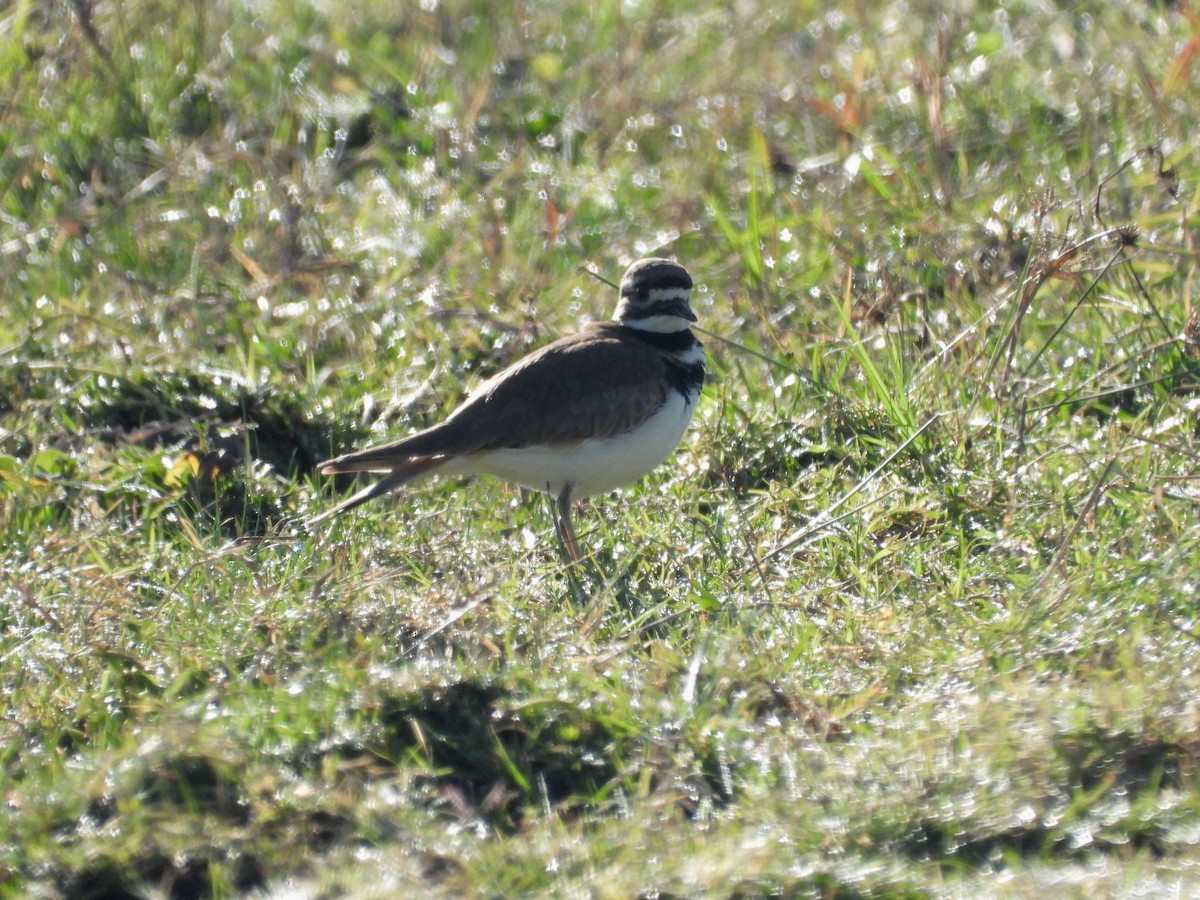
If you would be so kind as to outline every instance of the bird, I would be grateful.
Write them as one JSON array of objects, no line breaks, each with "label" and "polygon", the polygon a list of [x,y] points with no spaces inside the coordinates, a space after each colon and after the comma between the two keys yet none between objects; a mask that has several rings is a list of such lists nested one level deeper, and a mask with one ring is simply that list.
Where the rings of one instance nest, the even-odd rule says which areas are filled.
[{"label": "bird", "polygon": [[613,320],[593,323],[530,353],[481,384],[444,421],[418,433],[329,459],[318,466],[320,474],[380,473],[383,477],[312,520],[313,525],[423,477],[484,474],[556,497],[555,532],[571,563],[580,563],[582,556],[571,518],[571,502],[618,488],[641,479],[671,454],[681,440],[693,416],[705,379],[705,350],[690,328],[698,320],[690,305],[692,278],[682,265],[666,258],[643,258],[628,267],[620,281]]}]

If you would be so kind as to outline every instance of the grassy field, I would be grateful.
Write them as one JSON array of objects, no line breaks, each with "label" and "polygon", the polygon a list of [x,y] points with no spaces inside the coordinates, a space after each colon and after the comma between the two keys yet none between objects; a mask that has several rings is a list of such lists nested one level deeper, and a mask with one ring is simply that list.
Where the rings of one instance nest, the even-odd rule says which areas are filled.
[{"label": "grassy field", "polygon": [[[1187,896],[1200,894],[1200,319],[1197,297],[1197,7],[1192,1],[796,3],[789,13],[768,2],[309,2],[13,2],[0,12],[0,676],[6,706],[0,725],[0,897],[91,898],[496,896],[669,897]],[[433,482],[311,530],[303,525],[353,486],[314,475],[329,455],[435,422],[489,372],[615,306],[609,280],[642,255],[672,255],[690,268],[713,376],[680,452],[643,483],[576,508],[587,565],[572,572],[554,544],[550,504],[494,482]]]}]

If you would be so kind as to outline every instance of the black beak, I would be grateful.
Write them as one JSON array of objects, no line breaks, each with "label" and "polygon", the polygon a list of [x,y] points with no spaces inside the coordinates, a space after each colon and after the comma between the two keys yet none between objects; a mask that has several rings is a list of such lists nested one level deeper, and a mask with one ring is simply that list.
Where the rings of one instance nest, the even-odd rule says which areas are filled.
[{"label": "black beak", "polygon": [[686,299],[672,302],[665,307],[664,314],[668,314],[677,316],[691,322],[696,322],[697,318]]}]

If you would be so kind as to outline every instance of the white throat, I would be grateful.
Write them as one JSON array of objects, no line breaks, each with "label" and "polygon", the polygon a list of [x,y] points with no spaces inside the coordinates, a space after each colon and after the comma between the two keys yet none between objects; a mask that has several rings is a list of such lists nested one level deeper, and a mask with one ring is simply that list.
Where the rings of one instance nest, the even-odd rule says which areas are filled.
[{"label": "white throat", "polygon": [[629,319],[621,317],[621,312],[619,308],[615,320],[628,327],[639,330],[658,333],[674,333],[686,330],[690,327],[692,323],[682,318],[672,315],[660,315],[643,318]]}]

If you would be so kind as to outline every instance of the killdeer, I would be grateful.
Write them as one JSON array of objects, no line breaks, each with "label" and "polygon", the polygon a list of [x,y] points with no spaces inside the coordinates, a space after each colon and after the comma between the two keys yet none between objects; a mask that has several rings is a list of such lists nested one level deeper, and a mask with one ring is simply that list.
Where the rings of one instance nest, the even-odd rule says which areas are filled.
[{"label": "killdeer", "polygon": [[313,520],[313,524],[355,507],[421,476],[486,474],[557,497],[556,532],[572,563],[582,559],[570,515],[572,501],[628,484],[646,475],[675,449],[693,415],[705,376],[703,348],[688,326],[697,320],[688,302],[693,281],[684,267],[668,259],[646,258],[631,264],[620,281],[618,306],[612,321],[591,324],[530,354],[482,384],[444,422],[413,435],[329,460],[319,467],[320,473],[382,472],[384,477]]}]

